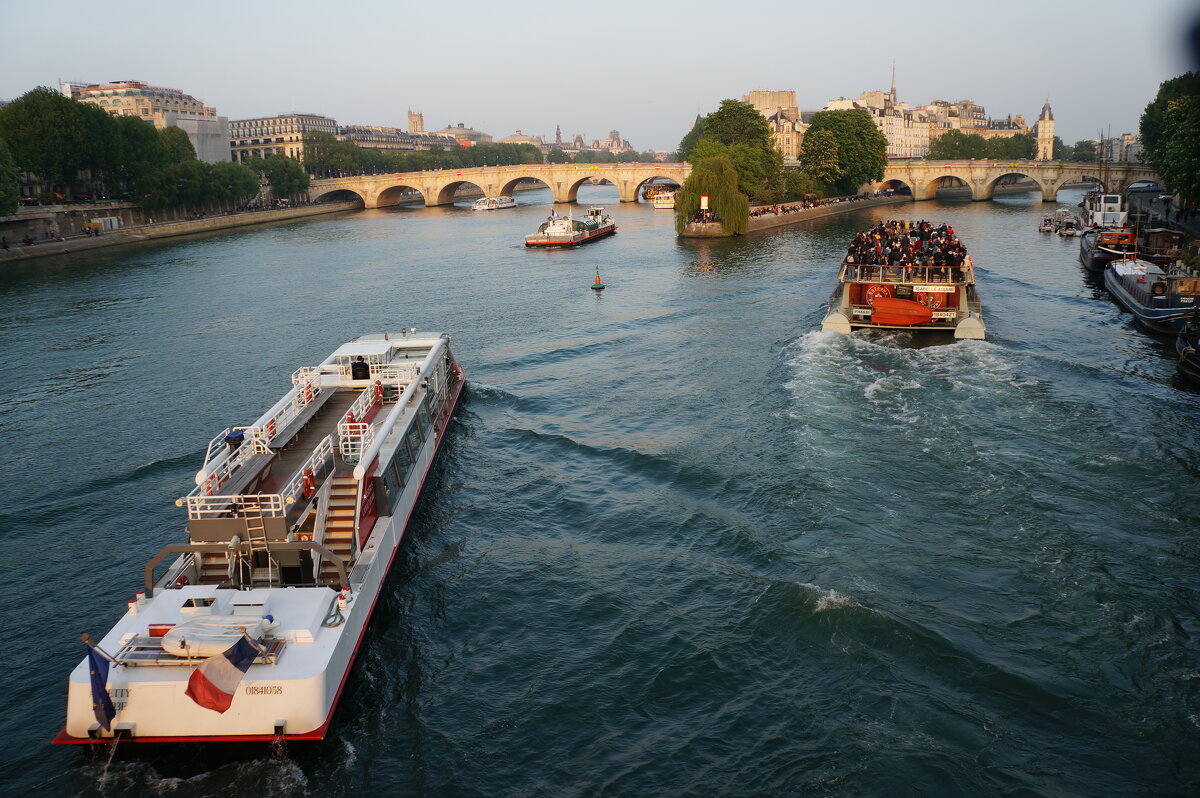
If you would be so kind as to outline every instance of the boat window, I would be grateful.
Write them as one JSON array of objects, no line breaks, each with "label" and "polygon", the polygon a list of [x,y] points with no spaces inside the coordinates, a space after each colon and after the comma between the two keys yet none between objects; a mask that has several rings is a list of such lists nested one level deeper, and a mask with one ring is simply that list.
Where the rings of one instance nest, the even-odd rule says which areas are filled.
[{"label": "boat window", "polygon": [[432,394],[427,392],[417,412],[417,420],[422,432],[422,437],[427,437],[427,432],[431,424],[431,420],[429,406],[431,400]]}]

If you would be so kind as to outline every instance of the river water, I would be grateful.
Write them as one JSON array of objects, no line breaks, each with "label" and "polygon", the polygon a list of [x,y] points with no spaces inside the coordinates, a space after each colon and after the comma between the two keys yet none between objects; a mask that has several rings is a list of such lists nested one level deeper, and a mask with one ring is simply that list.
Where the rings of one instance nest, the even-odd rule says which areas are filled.
[{"label": "river water", "polygon": [[[0,276],[2,581],[10,586],[0,696],[5,794],[226,796],[407,794],[435,796],[856,795],[1140,795],[1200,793],[1199,393],[1176,378],[1170,341],[1141,333],[1077,264],[1077,242],[1035,232],[1045,206],[1024,194],[984,203],[941,201],[874,209],[723,242],[677,240],[670,213],[617,203],[611,187],[580,192],[612,209],[621,232],[574,252],[525,251],[520,242],[548,212],[548,193],[524,193],[516,211],[472,214],[467,207],[382,209],[33,263]],[[326,742],[293,745],[282,760],[256,745],[94,751],[48,745],[63,723],[67,674],[83,655],[79,632],[102,633],[120,615],[152,553],[182,538],[183,520],[172,499],[188,491],[209,437],[228,424],[248,423],[287,389],[289,373],[361,333],[402,327],[447,331],[469,375],[468,390],[423,495]],[[952,223],[974,256],[989,334],[987,342],[923,342],[905,334],[823,334],[818,329],[844,243],[875,218],[915,216]],[[596,265],[609,289],[589,291]]]}]

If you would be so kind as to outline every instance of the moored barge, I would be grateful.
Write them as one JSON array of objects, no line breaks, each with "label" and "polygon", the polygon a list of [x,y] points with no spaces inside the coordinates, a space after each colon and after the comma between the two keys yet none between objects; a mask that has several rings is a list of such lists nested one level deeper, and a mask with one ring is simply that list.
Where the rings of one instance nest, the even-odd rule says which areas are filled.
[{"label": "moored barge", "polygon": [[525,247],[572,247],[581,245],[616,232],[616,225],[612,218],[605,213],[603,208],[590,207],[583,219],[575,219],[572,213],[562,217],[553,212],[547,220],[540,225],[538,232],[525,237]]}]

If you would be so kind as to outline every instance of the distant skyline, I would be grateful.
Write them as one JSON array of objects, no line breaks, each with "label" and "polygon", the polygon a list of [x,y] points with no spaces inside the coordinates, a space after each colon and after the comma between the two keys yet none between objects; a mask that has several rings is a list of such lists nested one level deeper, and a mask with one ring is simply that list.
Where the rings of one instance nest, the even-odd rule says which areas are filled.
[{"label": "distant skyline", "polygon": [[[557,124],[565,137],[584,132],[590,142],[616,129],[639,150],[674,150],[697,114],[756,89],[795,90],[801,109],[819,109],[830,99],[888,87],[895,62],[899,100],[918,106],[934,99],[975,99],[995,118],[1021,114],[1032,124],[1047,96],[1054,110],[1057,134],[1068,144],[1104,131],[1136,133],[1141,112],[1164,81],[1196,67],[1183,39],[1200,10],[1188,0],[1152,0],[1140,4],[1103,0],[1082,5],[1013,0],[995,5],[955,2],[820,4],[765,0],[740,6],[701,0],[560,5],[522,0],[420,5],[370,0],[345,5],[277,0],[184,4],[124,0],[108,5],[62,0],[0,0],[0,24],[7,33],[0,54],[0,98],[13,99],[40,85],[57,87],[59,81],[142,80],[189,93],[232,120],[296,111],[327,115],[342,123],[407,127],[407,109],[422,112],[429,131],[461,122],[500,139],[517,131],[552,138]],[[728,16],[740,7],[741,25]]]}]

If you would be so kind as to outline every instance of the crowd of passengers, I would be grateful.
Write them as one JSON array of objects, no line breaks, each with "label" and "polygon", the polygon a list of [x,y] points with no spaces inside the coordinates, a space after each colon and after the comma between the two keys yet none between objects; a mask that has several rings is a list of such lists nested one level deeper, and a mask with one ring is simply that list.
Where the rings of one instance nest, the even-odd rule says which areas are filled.
[{"label": "crowd of passengers", "polygon": [[855,238],[849,245],[846,257],[847,264],[930,269],[940,270],[948,276],[950,270],[961,268],[967,257],[967,249],[954,233],[953,227],[945,224],[935,226],[927,221],[890,220],[878,224],[866,231],[857,233]]}]

